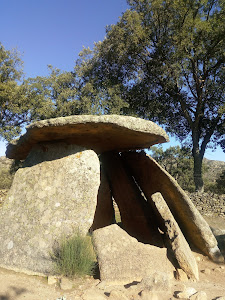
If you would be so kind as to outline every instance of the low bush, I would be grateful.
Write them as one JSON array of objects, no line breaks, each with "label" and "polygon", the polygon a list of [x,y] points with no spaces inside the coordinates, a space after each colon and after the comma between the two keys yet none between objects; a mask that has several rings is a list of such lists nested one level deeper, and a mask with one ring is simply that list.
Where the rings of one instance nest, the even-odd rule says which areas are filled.
[{"label": "low bush", "polygon": [[87,275],[93,275],[96,267],[96,262],[91,240],[89,236],[82,237],[79,232],[73,236],[69,238],[63,238],[56,249],[54,251],[52,255],[51,255],[55,265],[55,270],[58,274],[69,277],[81,277]]}]

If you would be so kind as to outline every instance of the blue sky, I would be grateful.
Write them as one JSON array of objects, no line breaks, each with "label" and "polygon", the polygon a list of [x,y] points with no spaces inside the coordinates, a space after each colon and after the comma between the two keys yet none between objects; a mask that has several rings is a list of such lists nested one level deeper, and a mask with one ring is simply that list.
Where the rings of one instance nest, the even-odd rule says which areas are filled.
[{"label": "blue sky", "polygon": [[[17,48],[21,55],[24,62],[24,72],[26,77],[44,76],[48,74],[47,65],[51,64],[55,67],[68,71],[73,70],[74,65],[79,53],[83,46],[92,48],[94,43],[103,39],[105,35],[105,26],[116,23],[119,17],[127,8],[126,0],[36,0],[1,0],[0,13],[0,41],[6,49]],[[220,148],[213,152],[207,149],[205,157],[216,160],[221,160],[225,161],[225,155]],[[5,143],[0,142],[0,156],[5,154]],[[168,143],[166,147],[177,144],[173,138],[172,143]]]}]

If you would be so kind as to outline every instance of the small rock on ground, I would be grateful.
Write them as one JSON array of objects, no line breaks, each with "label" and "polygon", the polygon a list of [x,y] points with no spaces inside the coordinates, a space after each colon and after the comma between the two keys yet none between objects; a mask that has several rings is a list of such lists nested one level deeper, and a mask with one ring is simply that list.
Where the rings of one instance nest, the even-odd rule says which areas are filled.
[{"label": "small rock on ground", "polygon": [[193,295],[197,293],[197,292],[194,288],[190,287],[187,288],[183,291],[182,292],[178,292],[176,295],[176,298],[181,299],[188,299]]},{"label": "small rock on ground", "polygon": [[201,292],[198,292],[190,297],[190,300],[207,300],[207,294],[203,291],[199,291]]}]

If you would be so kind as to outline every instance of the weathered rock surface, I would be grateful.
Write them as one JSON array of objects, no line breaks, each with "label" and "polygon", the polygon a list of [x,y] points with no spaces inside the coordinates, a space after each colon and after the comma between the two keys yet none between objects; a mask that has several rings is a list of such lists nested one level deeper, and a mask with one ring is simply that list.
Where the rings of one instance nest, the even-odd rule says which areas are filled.
[{"label": "weathered rock surface", "polygon": [[12,186],[0,212],[0,265],[8,267],[29,270],[36,272],[47,273],[52,270],[52,263],[49,256],[53,246],[63,235],[69,235],[79,228],[81,234],[86,234],[93,221],[97,200],[97,195],[100,182],[100,169],[98,157],[92,150],[88,150],[74,145],[57,144],[44,144],[36,146],[26,159],[24,168],[18,170],[15,176]]},{"label": "weathered rock surface", "polygon": [[157,271],[166,273],[171,279],[174,269],[167,257],[167,249],[140,243],[134,238],[130,236],[122,229],[118,225],[115,224],[93,231],[93,243],[98,259],[101,280],[116,283],[129,283],[135,281],[140,281],[145,277],[150,277]]},{"label": "weathered rock surface", "polygon": [[114,152],[108,152],[101,155],[100,159],[106,171],[107,176],[109,180],[110,185],[113,197],[119,208],[123,229],[139,241],[157,246],[163,246],[163,242],[156,223],[154,217],[154,213],[148,205],[131,175],[127,171],[119,154]]},{"label": "weathered rock surface", "polygon": [[164,231],[169,240],[174,255],[180,267],[188,276],[190,278],[194,280],[199,280],[198,267],[195,258],[177,223],[174,218],[167,205],[161,194],[159,192],[152,195],[152,200],[154,204],[156,211],[161,218]]},{"label": "weathered rock surface", "polygon": [[153,122],[129,116],[109,115],[96,116],[90,115],[77,115],[73,116],[63,117],[40,121],[33,123],[27,127],[27,132],[17,140],[8,145],[6,155],[8,158],[25,159],[32,148],[35,144],[48,141],[62,141],[70,144],[74,144],[82,146],[100,153],[102,152],[115,150],[119,151],[133,149],[143,149],[152,145],[169,141],[168,137],[164,130]]},{"label": "weathered rock surface", "polygon": [[101,178],[100,182],[100,186],[98,192],[97,204],[93,223],[91,227],[91,231],[110,225],[115,222],[115,212],[114,210],[112,196],[108,181],[105,174],[103,167],[101,167],[101,173],[100,178]]},{"label": "weathered rock surface", "polygon": [[167,274],[160,272],[156,271],[151,277],[146,277],[142,279],[140,283],[138,284],[138,288],[142,290],[159,291],[169,291],[170,289],[170,279],[167,275]]},{"label": "weathered rock surface", "polygon": [[208,224],[200,214],[190,199],[178,184],[174,178],[167,172],[153,159],[142,151],[141,153],[130,152],[122,153],[122,157],[130,169],[132,174],[144,193],[147,199],[151,202],[151,195],[157,192],[161,193],[183,233],[186,239],[201,251],[210,257],[215,261],[223,262],[223,258],[217,245],[217,242]]}]

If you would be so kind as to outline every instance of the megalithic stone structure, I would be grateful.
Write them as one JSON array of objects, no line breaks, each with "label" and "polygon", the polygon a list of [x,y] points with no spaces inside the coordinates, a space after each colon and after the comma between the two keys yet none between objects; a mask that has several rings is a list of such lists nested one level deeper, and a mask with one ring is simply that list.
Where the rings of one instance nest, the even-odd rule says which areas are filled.
[{"label": "megalithic stone structure", "polygon": [[[149,203],[152,204],[152,194],[160,192],[189,244],[194,245],[203,253],[210,256],[214,260],[222,261],[222,256],[218,248],[216,240],[209,227],[183,190],[178,185],[174,179],[149,157],[142,153],[127,153],[126,151],[147,148],[158,143],[163,143],[169,140],[165,131],[153,122],[128,116],[108,115],[100,116],[80,115],[52,119],[35,122],[27,127],[27,132],[18,139],[8,145],[6,153],[7,157],[16,159],[25,160],[23,167],[16,172],[12,186],[4,203],[0,210],[0,265],[12,269],[49,274],[52,270],[53,264],[50,254],[58,244],[62,236],[70,236],[78,230],[85,235],[91,230],[102,232],[113,220],[113,212],[112,197],[117,201],[122,219],[122,227],[140,241],[153,244],[152,248],[164,246],[161,240],[161,233],[156,229],[161,226],[157,216]],[[107,179],[102,175],[100,179],[100,169],[99,154],[101,158],[101,168],[106,171]],[[131,260],[125,268],[133,268]],[[124,245],[125,256],[127,249],[132,250]],[[167,249],[163,247],[162,252],[166,253]]]}]

